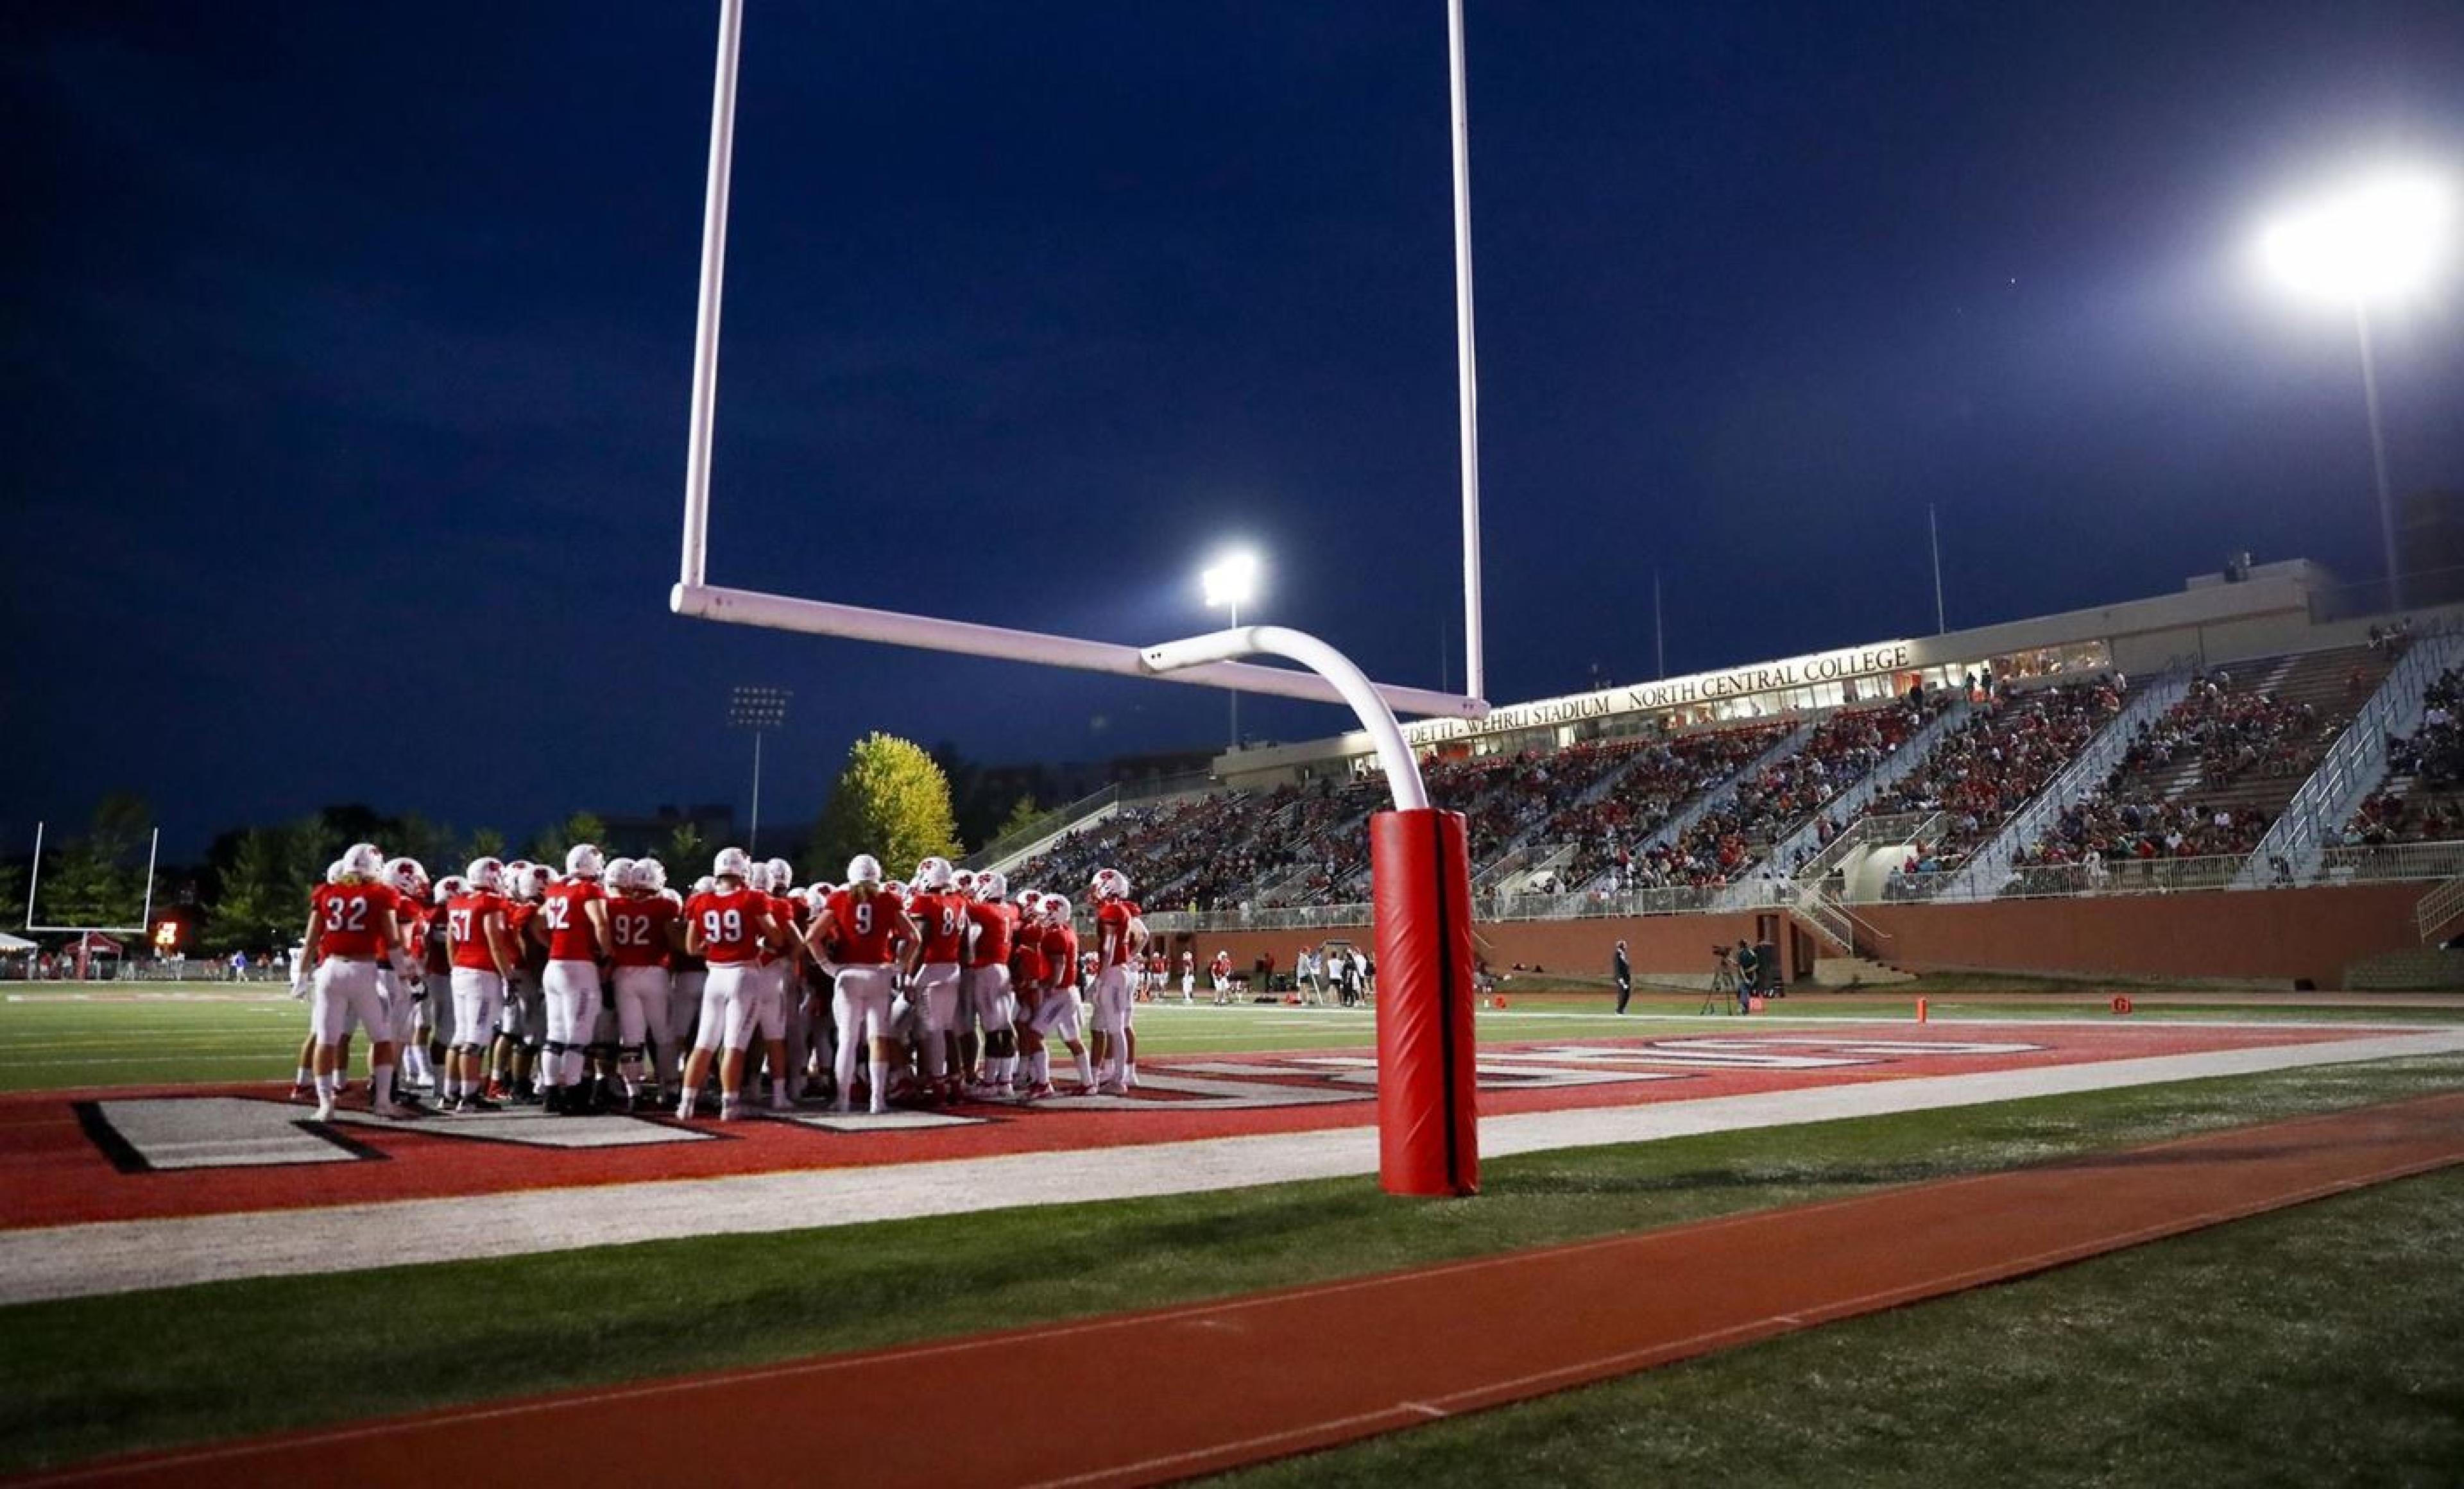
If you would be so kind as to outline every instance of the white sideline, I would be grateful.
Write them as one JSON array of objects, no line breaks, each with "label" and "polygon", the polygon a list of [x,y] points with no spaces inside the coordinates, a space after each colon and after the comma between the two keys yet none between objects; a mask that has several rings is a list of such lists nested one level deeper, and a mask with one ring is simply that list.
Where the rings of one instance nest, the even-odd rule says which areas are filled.
[{"label": "white sideline", "polygon": [[[1374,1127],[705,1179],[525,1191],[486,1195],[0,1231],[0,1305],[256,1278],[472,1259],[722,1234],[766,1233],[1015,1207],[1141,1197],[1375,1173],[1378,1148]],[[2356,1040],[1858,1084],[1718,1098],[1490,1117],[1481,1123],[1482,1153],[1492,1157],[1862,1117],[2320,1065],[2464,1052],[2464,1028]]]}]

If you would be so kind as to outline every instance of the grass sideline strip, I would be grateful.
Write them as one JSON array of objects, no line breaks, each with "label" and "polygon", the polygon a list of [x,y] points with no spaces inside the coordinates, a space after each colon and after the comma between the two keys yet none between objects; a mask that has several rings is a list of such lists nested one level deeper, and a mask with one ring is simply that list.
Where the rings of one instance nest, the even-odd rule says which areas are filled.
[{"label": "grass sideline strip", "polygon": [[1203,1481],[1235,1489],[1461,1482],[1897,1485],[1991,1483],[1997,1489],[2065,1489],[2078,1484],[2454,1484],[2464,1469],[2464,1174],[2451,1170],[2310,1203],[2004,1283]]},{"label": "grass sideline strip", "polygon": [[[1836,1196],[2464,1086],[2464,1056],[2296,1071],[1499,1160],[1486,1167],[1486,1193],[1474,1202],[1398,1202],[1353,1179],[753,1237],[727,1237],[313,1278],[271,1279],[0,1309],[0,1470],[492,1398],[851,1350],[1336,1279]],[[473,1200],[473,1235],[483,1227],[485,1200]]]}]

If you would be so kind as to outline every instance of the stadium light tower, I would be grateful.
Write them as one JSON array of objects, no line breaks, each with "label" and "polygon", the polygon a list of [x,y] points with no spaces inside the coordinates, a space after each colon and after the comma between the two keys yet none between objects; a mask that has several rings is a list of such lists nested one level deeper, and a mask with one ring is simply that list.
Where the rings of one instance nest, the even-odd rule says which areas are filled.
[{"label": "stadium light tower", "polygon": [[[1255,553],[1244,548],[1225,553],[1199,574],[1204,602],[1208,608],[1223,606],[1228,610],[1228,628],[1238,628],[1240,606],[1254,597],[1261,566]],[[1229,692],[1230,750],[1239,750],[1238,691]]]},{"label": "stadium light tower", "polygon": [[2451,254],[2448,229],[2453,208],[2446,184],[2420,170],[2396,170],[2366,178],[2278,216],[2264,229],[2258,240],[2259,261],[2274,280],[2302,298],[2351,311],[2357,332],[2390,608],[2402,608],[2403,602],[2370,332],[2370,306],[2397,303],[2429,288]]},{"label": "stadium light tower", "polygon": [[791,689],[738,684],[732,691],[728,718],[729,728],[751,731],[754,737],[754,766],[751,821],[747,837],[747,852],[753,852],[758,845],[762,736],[767,732],[782,727]]}]

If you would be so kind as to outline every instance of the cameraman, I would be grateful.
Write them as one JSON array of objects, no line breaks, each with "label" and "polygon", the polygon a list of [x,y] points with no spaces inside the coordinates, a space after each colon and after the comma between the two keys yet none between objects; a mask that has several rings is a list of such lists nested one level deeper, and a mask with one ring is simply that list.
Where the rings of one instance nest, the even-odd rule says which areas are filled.
[{"label": "cameraman", "polygon": [[1616,944],[1613,961],[1613,979],[1617,990],[1616,1012],[1619,1016],[1626,1013],[1632,988],[1632,977],[1626,941],[1618,940]]},{"label": "cameraman", "polygon": [[1738,1014],[1749,1015],[1751,995],[1756,982],[1759,969],[1756,954],[1747,939],[1740,937],[1733,953],[1738,974],[1737,989]]}]

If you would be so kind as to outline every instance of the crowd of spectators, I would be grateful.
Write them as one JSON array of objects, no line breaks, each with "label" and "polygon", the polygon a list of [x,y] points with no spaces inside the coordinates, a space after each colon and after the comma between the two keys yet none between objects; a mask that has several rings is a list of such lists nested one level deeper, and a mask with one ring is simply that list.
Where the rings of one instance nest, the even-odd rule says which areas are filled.
[{"label": "crowd of spectators", "polygon": [[1641,759],[1596,801],[1569,801],[1550,814],[1539,836],[1545,841],[1574,846],[1574,856],[1557,879],[1557,887],[1575,888],[1615,873],[1620,887],[1628,887],[1650,839],[1686,803],[1722,784],[1786,735],[1788,725],[1771,725],[1690,735],[1643,747]]},{"label": "crowd of spectators", "polygon": [[[1611,889],[1727,886],[1751,871],[1775,843],[1794,833],[1828,802],[1874,770],[1949,701],[1946,697],[1927,704],[1903,700],[1882,708],[1836,714],[1814,730],[1800,749],[1738,781],[1728,800],[1706,812],[1669,843],[1650,847],[1618,870]],[[1826,821],[1823,842],[1837,833],[1837,821]]]},{"label": "crowd of spectators", "polygon": [[2066,807],[2047,836],[2013,858],[2021,870],[2098,862],[2108,866],[2157,860],[2247,855],[2256,847],[2273,822],[2272,815],[2255,807],[2173,796],[2185,770],[2194,764],[2201,792],[2221,792],[2256,773],[2306,775],[2315,761],[2321,729],[2315,707],[2263,690],[2234,691],[2229,672],[2194,676],[2182,699],[2145,727],[2097,790]]},{"label": "crowd of spectators", "polygon": [[2464,675],[2451,667],[2427,688],[2422,722],[2411,735],[2387,739],[2388,781],[2365,799],[2342,836],[2343,845],[2358,846],[2464,839],[2464,800],[2453,795],[2464,782],[2464,725],[2457,718],[2464,706]]},{"label": "crowd of spectators", "polygon": [[2073,759],[2121,709],[2123,681],[2119,675],[2019,692],[1999,685],[1967,721],[1945,736],[1923,764],[1875,796],[1868,808],[1877,814],[1942,811],[1948,820],[1935,840],[1914,846],[1884,892],[1893,898],[1925,893],[1918,881],[1954,870]]}]

